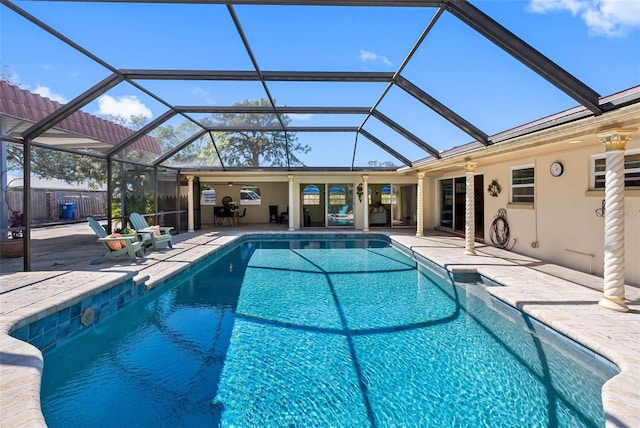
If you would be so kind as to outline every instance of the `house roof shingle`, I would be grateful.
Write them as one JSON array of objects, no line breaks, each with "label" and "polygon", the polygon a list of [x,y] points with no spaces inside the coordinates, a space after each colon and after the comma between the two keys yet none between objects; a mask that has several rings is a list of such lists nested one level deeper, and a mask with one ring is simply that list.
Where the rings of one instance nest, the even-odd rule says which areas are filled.
[{"label": "house roof shingle", "polygon": [[[35,123],[39,122],[60,108],[62,104],[10,84],[5,81],[0,81],[0,114]],[[81,111],[77,111],[67,118],[56,124],[55,129],[79,135],[114,146],[132,135],[135,131],[120,125]],[[132,147],[137,150],[157,155],[162,155],[161,147],[153,137],[146,135],[136,141]]]}]

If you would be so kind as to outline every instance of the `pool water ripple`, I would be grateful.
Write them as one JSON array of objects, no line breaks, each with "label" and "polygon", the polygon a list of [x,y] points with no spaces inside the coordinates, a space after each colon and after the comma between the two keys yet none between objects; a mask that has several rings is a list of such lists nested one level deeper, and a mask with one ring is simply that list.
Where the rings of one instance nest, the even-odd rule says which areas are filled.
[{"label": "pool water ripple", "polygon": [[596,427],[604,425],[599,388],[614,373],[610,366],[598,366],[583,353],[572,351],[533,321],[488,299],[481,284],[454,284],[415,266],[416,262],[387,245],[332,249],[330,244],[272,242],[246,242],[214,263],[170,283],[109,319],[93,334],[86,334],[46,355],[43,383],[43,410],[50,427],[73,425],[73,421],[82,420],[94,426],[195,426],[262,427],[266,426],[433,427],[529,426]]}]

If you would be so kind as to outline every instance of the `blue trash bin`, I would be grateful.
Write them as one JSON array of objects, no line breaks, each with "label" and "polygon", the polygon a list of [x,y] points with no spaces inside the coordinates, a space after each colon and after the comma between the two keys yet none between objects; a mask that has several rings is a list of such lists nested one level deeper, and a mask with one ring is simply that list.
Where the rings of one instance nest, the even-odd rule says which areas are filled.
[{"label": "blue trash bin", "polygon": [[60,203],[60,218],[63,219],[68,220],[75,219],[78,204],[76,203]]}]

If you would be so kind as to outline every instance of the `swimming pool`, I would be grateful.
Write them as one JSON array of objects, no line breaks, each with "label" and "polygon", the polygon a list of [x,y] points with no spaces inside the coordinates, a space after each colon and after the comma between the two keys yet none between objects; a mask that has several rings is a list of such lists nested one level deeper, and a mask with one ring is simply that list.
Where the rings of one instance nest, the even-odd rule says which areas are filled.
[{"label": "swimming pool", "polygon": [[453,284],[380,240],[315,240],[303,239],[285,241],[246,240],[210,264],[201,265],[96,325],[92,330],[46,354],[42,390],[42,407],[49,426],[68,426],[77,421],[99,426],[283,426],[604,426],[599,388],[617,371],[614,366],[563,339],[520,313],[488,297],[482,284]]}]

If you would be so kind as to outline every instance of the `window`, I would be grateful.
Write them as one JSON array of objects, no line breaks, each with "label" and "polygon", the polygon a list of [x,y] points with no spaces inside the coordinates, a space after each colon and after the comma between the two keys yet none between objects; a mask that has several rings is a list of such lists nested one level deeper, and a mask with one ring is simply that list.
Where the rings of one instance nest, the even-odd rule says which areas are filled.
[{"label": "window", "polygon": [[[628,151],[624,158],[625,188],[640,188],[640,151],[637,150],[633,151]],[[592,157],[591,176],[591,183],[590,187],[593,189],[605,189],[606,161],[606,157],[601,155]]]},{"label": "window", "polygon": [[307,185],[303,191],[303,205],[320,205],[320,192],[319,188],[315,185]]},{"label": "window", "polygon": [[244,187],[240,192],[240,205],[261,205],[261,200],[260,189],[255,187]]},{"label": "window", "polygon": [[332,186],[329,191],[329,205],[339,205],[346,204],[346,192],[344,187],[340,186]]},{"label": "window", "polygon": [[382,188],[381,193],[381,203],[384,204],[395,204],[396,200],[396,196],[397,190],[395,186],[389,185],[387,185]]},{"label": "window", "polygon": [[525,166],[523,167],[516,167],[511,169],[511,202],[517,204],[519,203],[524,204],[534,204],[534,187],[535,183],[534,174],[534,166]]}]

